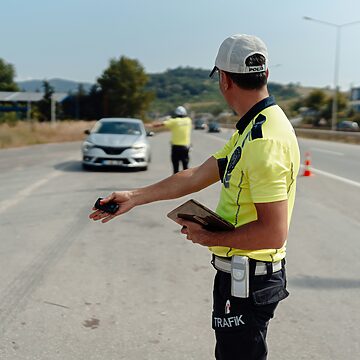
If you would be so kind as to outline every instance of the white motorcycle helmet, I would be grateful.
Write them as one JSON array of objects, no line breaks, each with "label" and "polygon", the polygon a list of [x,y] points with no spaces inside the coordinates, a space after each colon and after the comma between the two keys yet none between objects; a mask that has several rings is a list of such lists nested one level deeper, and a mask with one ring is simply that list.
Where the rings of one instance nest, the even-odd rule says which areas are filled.
[{"label": "white motorcycle helmet", "polygon": [[187,116],[187,112],[185,108],[183,106],[179,106],[175,109],[174,113],[175,115],[182,116]]}]

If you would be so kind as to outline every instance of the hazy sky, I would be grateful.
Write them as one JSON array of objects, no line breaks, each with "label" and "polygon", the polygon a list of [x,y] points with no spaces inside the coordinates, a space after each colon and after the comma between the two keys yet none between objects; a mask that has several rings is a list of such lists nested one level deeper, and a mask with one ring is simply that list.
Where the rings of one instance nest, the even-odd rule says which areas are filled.
[{"label": "hazy sky", "polygon": [[[160,72],[180,66],[188,66],[206,69],[212,68],[218,47],[224,38],[235,33],[255,34],[267,42],[270,59],[270,81],[281,83],[300,83],[305,86],[334,86],[334,72],[336,28],[311,21],[302,20],[304,15],[336,24],[343,24],[360,20],[360,0],[260,0],[256,1],[228,0],[14,0],[3,0],[0,11],[0,33],[2,37],[0,48],[0,57],[15,66],[17,74],[16,80],[62,78],[93,83],[108,65],[111,58],[118,58],[123,55],[139,60],[148,73]],[[360,23],[341,29],[339,83],[343,89],[360,85]]]}]

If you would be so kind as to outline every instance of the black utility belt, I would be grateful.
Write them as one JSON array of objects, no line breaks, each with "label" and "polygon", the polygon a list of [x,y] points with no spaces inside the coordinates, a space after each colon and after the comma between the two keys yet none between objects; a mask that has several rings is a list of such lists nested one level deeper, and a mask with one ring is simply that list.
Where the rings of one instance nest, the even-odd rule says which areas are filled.
[{"label": "black utility belt", "polygon": [[181,148],[181,149],[185,148],[189,148],[191,146],[189,145],[176,145],[172,144],[172,147],[175,148]]},{"label": "black utility belt", "polygon": [[[242,298],[248,298],[250,291],[250,261],[249,257],[245,256],[234,255],[230,258],[225,258],[214,255],[212,263],[215,269],[231,274],[231,295],[235,297]],[[253,274],[256,276],[261,275],[270,275],[279,271],[282,269],[282,261],[274,262],[273,263],[269,262],[265,263],[266,262],[255,261],[255,270]]]}]

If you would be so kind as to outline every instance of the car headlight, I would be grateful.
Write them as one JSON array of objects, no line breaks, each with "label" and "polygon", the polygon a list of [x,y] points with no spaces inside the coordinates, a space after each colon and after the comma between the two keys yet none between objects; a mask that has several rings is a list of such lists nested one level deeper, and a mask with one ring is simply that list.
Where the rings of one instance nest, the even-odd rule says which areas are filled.
[{"label": "car headlight", "polygon": [[146,144],[144,143],[137,143],[133,145],[132,148],[137,150],[144,149],[146,148]]},{"label": "car headlight", "polygon": [[88,141],[86,141],[82,144],[82,148],[84,152],[87,152],[88,151],[95,146],[94,144]]}]

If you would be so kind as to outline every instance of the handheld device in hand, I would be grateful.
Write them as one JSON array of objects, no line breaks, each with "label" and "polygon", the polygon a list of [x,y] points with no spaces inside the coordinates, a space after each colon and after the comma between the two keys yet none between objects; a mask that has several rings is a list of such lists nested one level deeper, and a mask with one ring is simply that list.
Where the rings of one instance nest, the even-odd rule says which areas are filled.
[{"label": "handheld device in hand", "polygon": [[118,204],[114,202],[110,202],[102,205],[100,202],[103,198],[98,198],[94,206],[96,209],[101,210],[108,213],[112,214],[116,213],[119,208],[119,206]]},{"label": "handheld device in hand", "polygon": [[176,222],[176,218],[181,218],[185,220],[189,220],[197,223],[201,225],[206,229],[210,231],[220,231],[233,230],[234,226],[233,225],[205,206],[193,199],[191,199],[184,203],[167,214],[168,217]]}]

